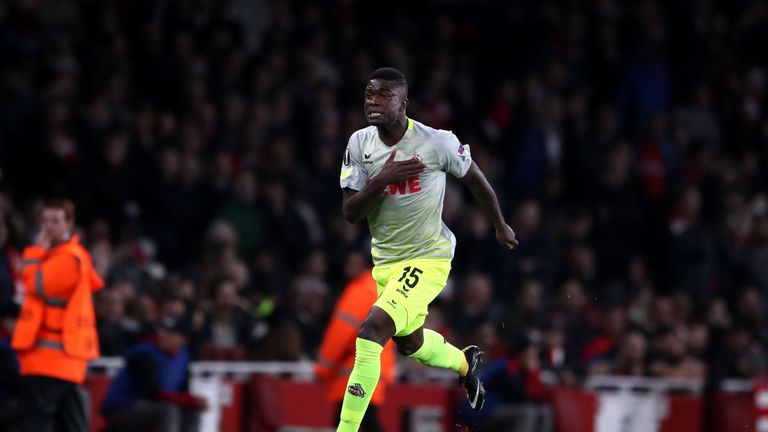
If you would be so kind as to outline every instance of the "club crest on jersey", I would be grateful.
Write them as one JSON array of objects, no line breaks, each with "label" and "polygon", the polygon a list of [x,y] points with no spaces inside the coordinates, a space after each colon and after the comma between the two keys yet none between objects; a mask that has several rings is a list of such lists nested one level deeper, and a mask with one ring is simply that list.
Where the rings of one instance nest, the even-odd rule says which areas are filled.
[{"label": "club crest on jersey", "polygon": [[411,157],[411,159],[416,160],[420,162],[423,162],[423,158],[417,153],[414,151],[413,150]]},{"label": "club crest on jersey", "polygon": [[464,145],[460,144],[458,148],[458,153],[462,155],[465,153],[465,149]]},{"label": "club crest on jersey", "polygon": [[351,395],[362,398],[367,394],[360,383],[355,383],[352,385],[348,386],[347,392],[351,394]]}]

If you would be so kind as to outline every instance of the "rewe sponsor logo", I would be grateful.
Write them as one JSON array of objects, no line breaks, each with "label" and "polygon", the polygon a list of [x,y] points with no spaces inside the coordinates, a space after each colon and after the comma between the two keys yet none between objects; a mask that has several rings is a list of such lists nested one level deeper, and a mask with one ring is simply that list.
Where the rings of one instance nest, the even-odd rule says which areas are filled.
[{"label": "rewe sponsor logo", "polygon": [[382,196],[393,195],[403,195],[415,193],[422,191],[420,183],[420,176],[415,176],[399,182],[390,184],[383,190]]}]

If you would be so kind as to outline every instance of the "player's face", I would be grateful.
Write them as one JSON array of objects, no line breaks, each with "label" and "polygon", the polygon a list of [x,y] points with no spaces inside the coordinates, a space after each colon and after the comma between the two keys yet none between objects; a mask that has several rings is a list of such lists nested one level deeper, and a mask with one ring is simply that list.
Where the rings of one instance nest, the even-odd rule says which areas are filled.
[{"label": "player's face", "polygon": [[368,82],[365,91],[364,111],[369,124],[378,126],[392,124],[404,113],[407,105],[407,100],[405,97],[403,88],[392,81],[373,79]]}]

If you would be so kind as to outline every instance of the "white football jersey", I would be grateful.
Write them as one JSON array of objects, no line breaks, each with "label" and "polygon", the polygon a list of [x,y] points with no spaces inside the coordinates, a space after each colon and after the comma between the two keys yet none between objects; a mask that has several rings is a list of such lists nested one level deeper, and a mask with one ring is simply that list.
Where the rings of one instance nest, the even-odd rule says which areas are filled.
[{"label": "white football jersey", "polygon": [[397,149],[396,161],[417,158],[426,163],[426,169],[417,176],[385,188],[382,199],[367,216],[372,238],[372,256],[376,265],[390,264],[413,259],[452,259],[456,244],[455,236],[442,221],[442,212],[447,172],[460,179],[465,175],[472,163],[469,146],[461,144],[453,132],[434,129],[409,118],[407,131],[401,140],[393,147],[386,146],[379,137],[377,127],[371,126],[357,131],[351,136],[342,162],[340,184],[342,189],[362,190],[370,179],[378,175],[393,149]]}]

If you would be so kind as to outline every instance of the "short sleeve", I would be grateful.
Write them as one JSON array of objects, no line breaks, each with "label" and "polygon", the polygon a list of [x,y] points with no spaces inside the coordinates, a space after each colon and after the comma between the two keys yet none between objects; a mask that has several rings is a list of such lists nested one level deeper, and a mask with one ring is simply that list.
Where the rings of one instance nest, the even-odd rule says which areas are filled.
[{"label": "short sleeve", "polygon": [[469,146],[461,144],[456,136],[450,132],[445,132],[439,141],[437,148],[440,164],[440,168],[458,178],[463,178],[471,166],[472,162]]},{"label": "short sleeve", "polygon": [[356,133],[350,137],[349,142],[344,154],[340,174],[340,185],[342,189],[348,188],[354,190],[359,191],[363,189],[369,180],[366,172],[361,161],[359,143]]}]

